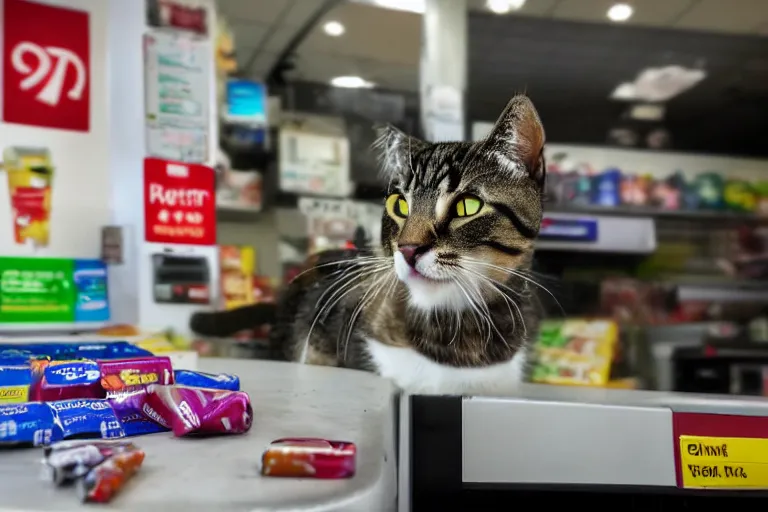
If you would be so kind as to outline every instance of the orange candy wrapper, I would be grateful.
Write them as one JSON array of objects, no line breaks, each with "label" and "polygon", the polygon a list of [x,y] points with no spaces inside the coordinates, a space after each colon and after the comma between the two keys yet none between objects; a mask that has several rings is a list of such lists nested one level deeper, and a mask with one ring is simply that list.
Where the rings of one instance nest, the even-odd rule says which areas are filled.
[{"label": "orange candy wrapper", "polygon": [[356,447],[354,443],[311,438],[287,438],[273,441],[262,455],[262,476],[283,477],[296,477],[326,479],[342,479],[354,476],[356,467]]},{"label": "orange candy wrapper", "polygon": [[138,470],[143,462],[145,455],[141,449],[116,453],[88,472],[88,474],[79,481],[80,496],[83,502],[91,502],[104,503],[108,502],[124,487],[126,483]]}]

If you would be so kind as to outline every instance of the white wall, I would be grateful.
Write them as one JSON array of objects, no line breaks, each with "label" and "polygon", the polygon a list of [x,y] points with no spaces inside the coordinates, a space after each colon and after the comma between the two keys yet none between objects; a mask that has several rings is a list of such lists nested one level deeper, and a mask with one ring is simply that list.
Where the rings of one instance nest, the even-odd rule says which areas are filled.
[{"label": "white wall", "polygon": [[[111,221],[109,159],[109,117],[106,105],[109,86],[107,68],[108,44],[108,2],[92,0],[35,0],[39,2],[89,11],[90,47],[90,130],[86,133],[11,124],[0,122],[0,151],[7,146],[44,146],[50,149],[55,170],[52,192],[51,234],[48,247],[35,250],[28,246],[15,245],[6,173],[0,172],[0,256],[27,255],[62,257],[98,257],[100,253],[100,228]],[[3,0],[0,0],[0,17],[2,13]]]}]

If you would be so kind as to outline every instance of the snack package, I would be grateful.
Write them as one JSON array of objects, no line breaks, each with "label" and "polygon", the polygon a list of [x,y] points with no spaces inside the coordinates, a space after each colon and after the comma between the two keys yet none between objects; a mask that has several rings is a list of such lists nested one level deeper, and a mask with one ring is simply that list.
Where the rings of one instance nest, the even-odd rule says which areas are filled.
[{"label": "snack package", "polygon": [[752,213],[756,211],[758,207],[759,196],[752,184],[744,180],[732,179],[725,182],[723,193],[723,198],[725,206],[730,210],[741,213]]},{"label": "snack package", "polygon": [[44,449],[44,477],[58,486],[70,483],[84,476],[93,468],[115,454],[138,449],[133,443],[121,441],[113,442],[96,442],[90,441],[62,441]]},{"label": "snack package", "polygon": [[54,420],[61,429],[61,439],[78,438],[98,438],[109,439],[125,437],[125,433],[119,420],[107,400],[101,399],[74,399],[46,403],[54,413]]},{"label": "snack package", "polygon": [[41,377],[34,387],[34,400],[46,402],[51,401],[85,398],[104,398],[106,395],[100,381],[101,372],[98,364],[94,361],[49,361],[43,367]]},{"label": "snack package", "polygon": [[185,387],[178,386],[149,386],[143,412],[151,418],[155,416],[164,419],[173,431],[175,436],[182,436],[192,434],[243,434],[251,428],[253,417],[249,396],[244,392]]},{"label": "snack package", "polygon": [[622,176],[620,169],[608,169],[593,178],[591,203],[597,206],[612,207],[620,206],[621,201],[621,196],[620,191]]},{"label": "snack package", "polygon": [[163,432],[170,430],[169,424],[152,409],[146,405],[147,389],[145,388],[135,390],[115,393],[111,393],[108,400],[114,411],[121,423],[126,436],[132,436]]},{"label": "snack package", "polygon": [[718,173],[711,172],[698,175],[694,181],[693,186],[698,196],[699,208],[706,209],[713,209],[718,210],[723,207],[723,179]]},{"label": "snack package", "polygon": [[237,376],[226,374],[215,374],[186,370],[174,370],[175,384],[183,386],[234,391],[240,391],[240,382]]},{"label": "snack package", "polygon": [[155,384],[168,385],[175,383],[171,360],[167,357],[152,356],[132,359],[122,359],[99,361],[101,376],[101,385],[107,393],[132,390]]},{"label": "snack package", "polygon": [[115,453],[88,472],[79,482],[79,491],[82,502],[91,502],[104,503],[108,502],[123,488],[126,483],[140,467],[143,462],[145,455],[143,451],[139,449]]},{"label": "snack package", "polygon": [[62,432],[55,422],[54,414],[48,404],[33,402],[28,403],[0,405],[0,446],[15,445],[31,445],[36,446],[49,444],[62,439]]},{"label": "snack package", "polygon": [[328,479],[340,479],[354,476],[356,468],[356,447],[353,443],[341,441],[331,441],[313,438],[286,438],[273,441],[267,448],[263,454],[261,471],[263,476],[282,477],[294,477]]},{"label": "snack package", "polygon": [[7,356],[18,358],[26,356],[26,363],[31,359],[78,360],[83,359],[96,360],[118,359],[153,356],[150,352],[124,341],[109,342],[67,343],[36,343],[20,345],[16,344],[0,344],[0,364],[7,364],[2,360]]},{"label": "snack package", "polygon": [[16,366],[0,366],[0,404],[15,403],[22,403],[30,401],[30,389],[33,383],[32,374],[28,365],[20,365]]}]

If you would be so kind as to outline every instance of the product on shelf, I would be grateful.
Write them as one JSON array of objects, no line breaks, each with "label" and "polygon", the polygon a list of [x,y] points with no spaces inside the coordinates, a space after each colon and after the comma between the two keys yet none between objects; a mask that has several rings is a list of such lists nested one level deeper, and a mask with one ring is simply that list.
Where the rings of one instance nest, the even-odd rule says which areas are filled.
[{"label": "product on shelf", "polygon": [[290,477],[328,479],[340,479],[354,476],[356,468],[356,447],[354,443],[342,441],[331,441],[323,439],[309,438],[286,438],[273,441],[262,454],[261,475],[273,477]]},{"label": "product on shelf", "polygon": [[234,309],[253,303],[253,277],[256,265],[254,248],[246,246],[236,246],[228,245],[220,247],[220,262],[222,295],[225,309]]},{"label": "product on shelf", "polygon": [[723,200],[726,208],[732,211],[748,213],[752,213],[757,210],[758,202],[758,196],[751,184],[744,180],[732,179],[725,182],[723,193]]},{"label": "product on shelf", "polygon": [[699,203],[699,207],[703,209],[712,209],[717,210],[723,208],[723,179],[719,174],[712,172],[698,175],[692,184],[698,196]]},{"label": "product on shelf", "polygon": [[168,423],[175,436],[182,436],[190,434],[243,434],[251,428],[253,417],[249,396],[243,392],[216,390],[178,386],[150,386],[147,391],[145,410],[153,410]]},{"label": "product on shelf", "polygon": [[567,319],[562,321],[542,321],[538,340],[534,346],[534,364],[531,378],[532,382],[572,385],[603,386],[609,381],[610,371],[618,340],[618,325],[610,320]]},{"label": "product on shelf", "polygon": [[621,201],[620,189],[622,176],[620,169],[608,169],[594,177],[592,185],[592,204],[607,207],[616,207],[620,205]]},{"label": "product on shelf", "polygon": [[141,334],[140,330],[136,327],[131,325],[125,324],[114,324],[116,325],[107,326],[100,329],[97,332],[98,335],[106,336],[129,337],[133,336],[137,336]]},{"label": "product on shelf", "polygon": [[620,194],[621,202],[623,205],[643,207],[648,205],[650,200],[650,194],[651,180],[648,176],[629,175],[625,175],[621,177]]},{"label": "product on shelf", "polygon": [[651,187],[650,202],[651,206],[662,210],[673,211],[678,211],[681,207],[681,192],[672,178],[668,178],[661,180],[654,180]]}]

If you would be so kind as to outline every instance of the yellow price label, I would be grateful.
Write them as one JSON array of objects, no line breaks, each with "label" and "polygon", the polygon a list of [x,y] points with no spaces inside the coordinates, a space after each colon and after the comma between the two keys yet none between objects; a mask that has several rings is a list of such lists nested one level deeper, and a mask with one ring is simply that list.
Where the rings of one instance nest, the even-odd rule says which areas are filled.
[{"label": "yellow price label", "polygon": [[680,438],[680,453],[683,461],[698,463],[702,461],[754,463],[763,463],[768,464],[768,439],[717,437],[691,436],[683,435]]},{"label": "yellow price label", "polygon": [[736,438],[691,436],[680,436],[680,445],[682,480],[683,486],[687,488],[743,488],[764,489],[768,488],[768,439]]},{"label": "yellow price label", "polygon": [[28,401],[29,390],[29,386],[25,385],[18,386],[10,386],[0,387],[0,404],[5,403],[23,403]]}]

